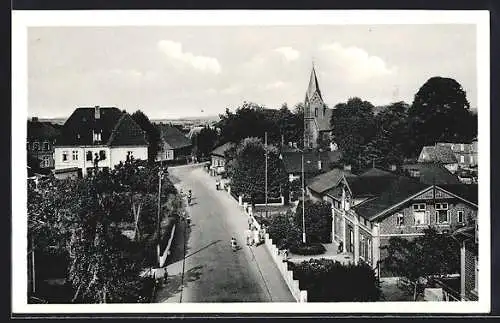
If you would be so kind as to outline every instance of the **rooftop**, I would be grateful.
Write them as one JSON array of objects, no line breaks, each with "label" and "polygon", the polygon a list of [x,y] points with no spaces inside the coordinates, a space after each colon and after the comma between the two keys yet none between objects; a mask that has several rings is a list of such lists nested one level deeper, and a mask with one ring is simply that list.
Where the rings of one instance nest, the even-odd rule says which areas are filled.
[{"label": "rooftop", "polygon": [[163,142],[166,146],[167,149],[177,149],[191,146],[192,144],[190,140],[177,128],[173,126],[166,124],[158,124],[157,127],[160,132],[160,137]]},{"label": "rooftop", "polygon": [[337,183],[341,180],[342,176],[351,176],[355,177],[356,176],[349,171],[341,169],[335,169],[319,175],[311,179],[308,185],[309,189],[317,193],[323,193],[327,191],[337,185]]}]

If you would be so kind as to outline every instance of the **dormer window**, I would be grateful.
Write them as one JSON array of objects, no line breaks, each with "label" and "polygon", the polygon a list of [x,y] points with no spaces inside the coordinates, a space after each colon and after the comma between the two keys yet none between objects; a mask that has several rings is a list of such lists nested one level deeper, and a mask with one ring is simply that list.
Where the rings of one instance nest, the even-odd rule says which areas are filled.
[{"label": "dormer window", "polygon": [[101,140],[101,133],[99,132],[95,132],[94,130],[93,135],[93,139],[94,143],[102,141]]}]

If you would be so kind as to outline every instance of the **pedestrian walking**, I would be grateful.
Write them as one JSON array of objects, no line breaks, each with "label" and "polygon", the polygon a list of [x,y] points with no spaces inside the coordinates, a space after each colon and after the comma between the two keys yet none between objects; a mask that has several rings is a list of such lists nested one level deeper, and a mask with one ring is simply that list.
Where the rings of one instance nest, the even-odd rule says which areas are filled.
[{"label": "pedestrian walking", "polygon": [[253,242],[255,246],[259,245],[260,241],[260,236],[259,231],[258,229],[254,227],[253,234]]},{"label": "pedestrian walking", "polygon": [[249,229],[245,231],[246,243],[249,247],[251,245],[252,235],[252,233],[250,229]]},{"label": "pedestrian walking", "polygon": [[253,220],[251,216],[249,216],[248,219],[248,224],[249,230],[251,230],[253,225]]}]

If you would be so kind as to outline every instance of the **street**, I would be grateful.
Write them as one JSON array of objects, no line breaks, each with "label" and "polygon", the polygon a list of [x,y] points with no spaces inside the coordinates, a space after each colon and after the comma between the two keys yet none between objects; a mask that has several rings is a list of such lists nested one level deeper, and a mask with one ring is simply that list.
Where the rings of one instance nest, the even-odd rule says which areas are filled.
[{"label": "street", "polygon": [[[295,301],[264,245],[249,247],[244,244],[244,231],[247,226],[247,217],[228,192],[215,190],[215,179],[210,176],[198,165],[169,168],[169,175],[174,184],[179,185],[185,193],[191,188],[193,197],[191,206],[187,207],[192,220],[190,226],[181,223],[174,239],[171,254],[167,259],[167,268],[169,276],[165,285],[159,288],[156,297],[156,302],[293,302]],[[230,246],[230,240],[233,235],[242,249],[234,252]]]}]

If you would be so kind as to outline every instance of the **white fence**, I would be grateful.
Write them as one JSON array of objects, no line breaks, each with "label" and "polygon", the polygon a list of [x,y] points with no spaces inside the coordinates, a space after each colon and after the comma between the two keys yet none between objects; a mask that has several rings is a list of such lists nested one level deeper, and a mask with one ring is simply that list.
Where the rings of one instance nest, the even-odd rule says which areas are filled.
[{"label": "white fence", "polygon": [[286,283],[290,291],[296,300],[298,302],[303,303],[307,302],[307,290],[300,290],[298,280],[293,279],[293,272],[290,270],[288,270],[288,266],[285,260],[283,255],[281,255],[277,247],[273,244],[272,239],[269,238],[269,234],[265,233],[265,243],[266,247],[273,259],[280,272]]}]

